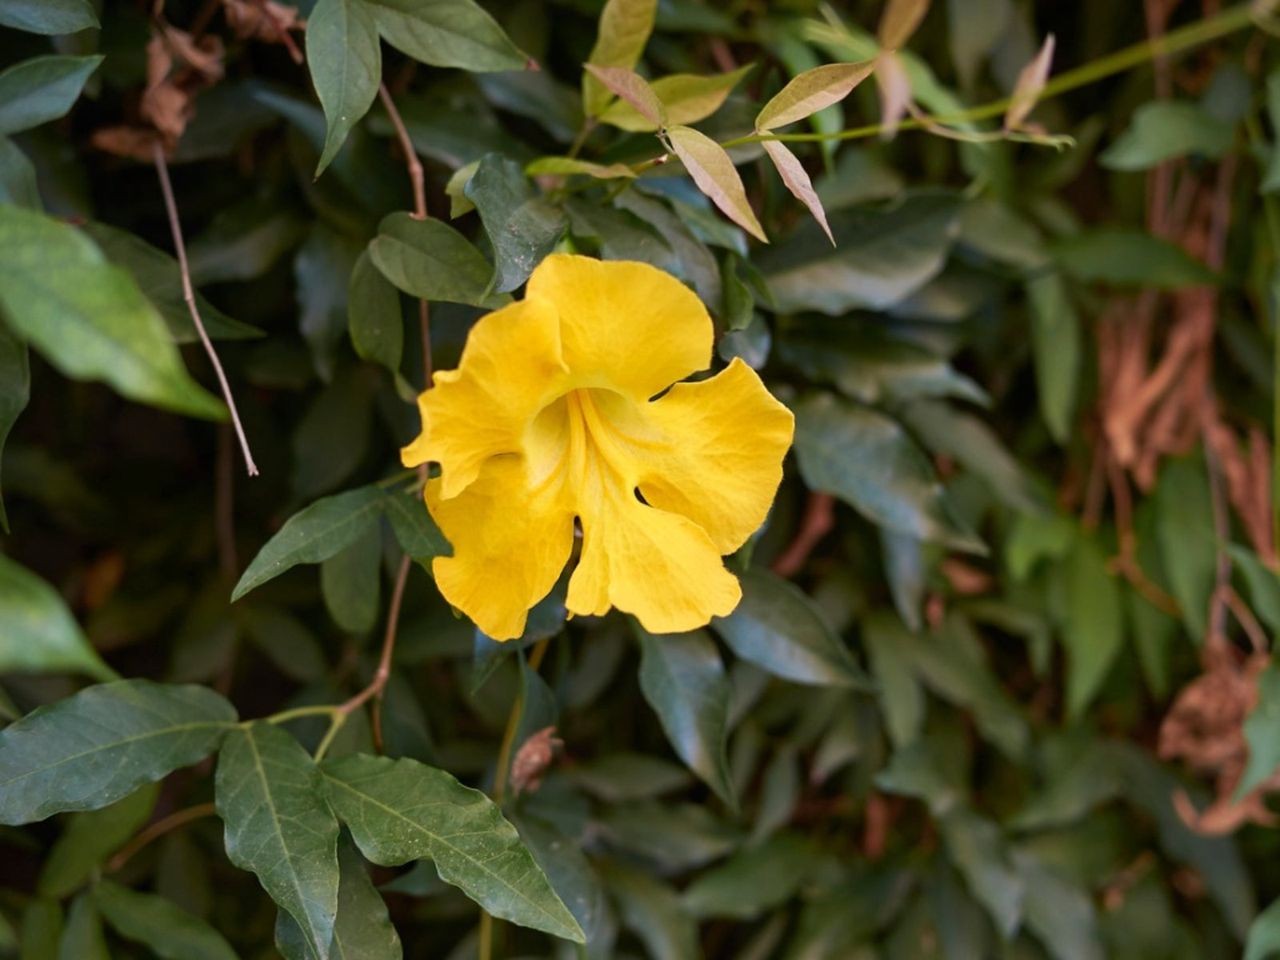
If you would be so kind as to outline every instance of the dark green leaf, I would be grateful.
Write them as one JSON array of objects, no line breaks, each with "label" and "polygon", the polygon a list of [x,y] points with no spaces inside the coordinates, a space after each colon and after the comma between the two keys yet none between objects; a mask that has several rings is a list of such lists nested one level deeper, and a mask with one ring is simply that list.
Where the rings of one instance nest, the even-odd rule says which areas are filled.
[{"label": "dark green leaf", "polygon": [[415,59],[434,66],[455,67],[477,72],[515,70],[525,67],[526,58],[489,14],[475,0],[432,0],[428,4],[417,0],[367,0],[372,7],[381,34],[388,43]]},{"label": "dark green leaf", "polygon": [[70,671],[83,673],[102,681],[116,680],[117,676],[102,660],[86,638],[63,600],[51,586],[33,573],[7,557],[0,555],[0,672],[49,672]]},{"label": "dark green leaf", "polygon": [[0,136],[28,129],[64,116],[75,102],[89,77],[103,60],[102,56],[41,56],[17,63],[0,73]]},{"label": "dark green leaf", "polygon": [[1083,280],[1123,286],[1136,286],[1173,289],[1218,283],[1218,277],[1200,261],[1193,258],[1176,245],[1146,233],[1115,228],[1102,228],[1081,233],[1059,241],[1052,246],[1052,253],[1065,270]]},{"label": "dark green leaf", "polygon": [[1210,599],[1215,588],[1217,539],[1214,529],[1209,487],[1204,465],[1194,460],[1180,459],[1166,462],[1161,471],[1154,498],[1156,513],[1156,537],[1174,598],[1178,601],[1185,624],[1196,643],[1202,642],[1208,629]]},{"label": "dark green leaf", "polygon": [[541,260],[553,250],[567,226],[563,211],[542,197],[526,176],[520,164],[502,155],[490,154],[483,157],[465,188],[465,194],[476,206],[495,253],[495,264],[491,287],[498,293],[510,292],[523,284]]},{"label": "dark green leaf", "polygon": [[81,886],[101,867],[102,863],[150,819],[159,791],[159,784],[149,783],[128,796],[104,808],[71,815],[61,836],[49,853],[43,865],[37,887],[40,896],[56,899],[65,898]]},{"label": "dark green leaf", "polygon": [[410,295],[430,300],[458,303],[491,308],[502,306],[510,298],[491,293],[489,287],[494,270],[476,248],[451,227],[436,219],[418,220],[406,213],[395,213],[384,219],[379,228],[379,236],[372,241],[367,252],[381,273],[397,287]]},{"label": "dark green leaf", "polygon": [[1248,763],[1234,792],[1237,798],[1242,797],[1272,775],[1280,766],[1280,667],[1272,663],[1257,676],[1257,701],[1244,723],[1244,733],[1249,749]]},{"label": "dark green leaf", "polygon": [[372,630],[377,620],[380,607],[380,596],[382,541],[380,525],[371,525],[351,543],[321,563],[321,588],[326,608],[336,624],[348,632],[364,634]]},{"label": "dark green leaf", "polygon": [[713,627],[737,655],[758,665],[779,677],[806,684],[867,688],[870,684],[845,645],[833,631],[810,598],[792,584],[762,570],[752,570],[741,576],[743,598],[731,615],[713,620]]},{"label": "dark green leaf", "polygon": [[100,917],[90,894],[82,893],[72,902],[58,947],[57,960],[112,960],[107,946]]},{"label": "dark green leaf", "polygon": [[666,884],[639,870],[610,862],[602,872],[608,889],[618,903],[623,922],[644,944],[650,956],[656,960],[696,960],[700,955],[696,921],[683,909],[679,896]]},{"label": "dark green leaf", "polygon": [[728,729],[729,688],[721,659],[714,643],[705,632],[657,636],[633,625],[641,644],[640,686],[646,700],[657,714],[668,739],[678,756],[728,804],[736,804],[728,768],[726,749]]},{"label": "dark green leaf", "polygon": [[307,20],[306,49],[313,82],[325,113],[327,127],[324,146],[316,171],[317,177],[324,171],[345,141],[350,130],[365,115],[377,94],[382,72],[381,53],[374,8],[364,0],[319,0]]},{"label": "dark green leaf", "polygon": [[40,820],[57,812],[100,809],[171,772],[206,757],[236,722],[236,712],[226,700],[206,687],[156,684],[145,680],[126,680],[88,688],[67,699],[37,710],[0,732],[0,823],[23,823]]},{"label": "dark green leaf", "polygon": [[1069,670],[1067,684],[1068,714],[1078,720],[1095,698],[1120,650],[1123,640],[1123,615],[1119,586],[1108,568],[1106,554],[1093,537],[1080,535],[1068,559],[1066,588],[1068,605],[1064,641],[1068,652]]},{"label": "dark green leaf", "polygon": [[664,806],[654,802],[613,806],[600,819],[601,830],[611,846],[635,855],[658,866],[663,872],[677,873],[702,866],[723,856],[740,845],[743,838],[738,830],[714,817],[704,805],[685,804],[677,806]]},{"label": "dark green leaf", "polygon": [[361,850],[372,862],[391,867],[417,859],[432,859],[443,881],[456,885],[493,916],[582,943],[583,933],[496,805],[480,792],[460,785],[451,775],[407,758],[396,760],[359,754],[324,763],[323,772],[329,803],[347,825]]},{"label": "dark green leaf", "polygon": [[1265,624],[1275,631],[1280,631],[1280,578],[1274,570],[1267,566],[1255,552],[1239,545],[1232,544],[1228,549],[1233,562],[1239,567],[1248,586],[1250,598],[1255,611]]},{"label": "dark green leaf", "polygon": [[363,463],[369,446],[376,384],[371,370],[347,366],[312,401],[294,432],[292,439],[293,457],[292,484],[298,495],[306,499],[328,492],[343,484]]},{"label": "dark green leaf", "polygon": [[6,137],[0,137],[0,202],[13,204],[36,210],[42,209],[43,205],[37,182],[35,168],[30,159],[13,141]]},{"label": "dark green leaf", "polygon": [[731,917],[739,919],[753,919],[792,896],[815,866],[816,854],[810,842],[797,834],[779,833],[756,847],[746,848],[724,862],[700,875],[684,892],[681,899],[686,910],[698,917]]},{"label": "dark green leaf", "polygon": [[39,898],[30,900],[23,914],[21,945],[21,960],[57,960],[57,953],[63,927],[63,912],[58,902]]},{"label": "dark green leaf", "polygon": [[392,490],[387,492],[383,501],[383,508],[401,548],[417,561],[425,563],[437,556],[452,556],[452,548],[428,511],[418,492],[415,488],[409,491]]},{"label": "dark green leaf", "polygon": [[319,642],[303,623],[280,608],[246,604],[237,608],[238,619],[250,640],[287,676],[304,683],[313,683],[323,679],[328,666],[324,652]]},{"label": "dark green leaf", "polygon": [[299,308],[298,322],[300,330],[310,349],[316,369],[322,379],[328,381],[333,380],[337,349],[348,324],[348,279],[352,273],[358,256],[363,255],[357,243],[318,222],[311,230],[302,246],[298,249],[293,262]]},{"label": "dark green leaf", "polygon": [[1068,440],[1075,408],[1081,361],[1081,335],[1079,319],[1069,299],[1064,281],[1059,274],[1046,274],[1027,282],[1026,288],[1031,309],[1031,333],[1040,411],[1053,438],[1061,445]]},{"label": "dark green leaf", "polygon": [[52,35],[64,35],[99,26],[98,20],[90,0],[6,0],[5,4],[0,4],[0,25],[39,34]]},{"label": "dark green leaf", "polygon": [[972,552],[983,552],[982,543],[951,516],[943,489],[926,457],[900,424],[875,410],[841,401],[828,393],[804,400],[795,409],[797,421],[795,446],[803,478],[811,489],[835,494],[875,522],[898,532]]},{"label": "dark green leaf", "polygon": [[863,633],[863,639],[870,657],[871,670],[880,691],[885,723],[891,741],[899,750],[914,741],[922,731],[926,712],[925,692],[916,676],[909,649],[900,640],[903,630],[902,625],[888,616],[882,615],[867,621]]},{"label": "dark green leaf", "polygon": [[1244,960],[1266,960],[1280,952],[1280,899],[1277,899],[1253,921],[1249,929],[1244,952]]},{"label": "dark green leaf", "polygon": [[759,262],[780,312],[814,310],[837,316],[858,308],[884,309],[905,299],[941,271],[958,229],[959,203],[948,194],[921,194],[887,211],[867,210],[836,211],[830,218],[830,226],[837,245],[833,248],[818,223],[806,224],[796,234],[761,256]]},{"label": "dark green leaf", "polygon": [[224,820],[226,853],[235,866],[254,872],[271,898],[294,918],[320,960],[329,958],[338,906],[339,868],[337,854],[338,823],[325,802],[319,769],[295,739],[279,728],[259,721],[236,730],[224,742],[217,765],[215,796],[219,815]]},{"label": "dark green leaf", "polygon": [[367,249],[357,260],[350,276],[347,301],[348,307],[348,329],[355,352],[363,359],[381,364],[394,374],[398,373],[403,351],[404,329],[399,295],[396,289],[374,265]]},{"label": "dark green leaf", "polygon": [[357,539],[377,522],[381,508],[383,492],[375,486],[367,486],[318,500],[292,516],[276,534],[262,548],[241,577],[232,594],[233,601],[298,564],[305,563],[319,563],[335,555]]},{"label": "dark green leaf", "polygon": [[[341,960],[400,960],[404,953],[398,935],[389,917],[386,905],[370,879],[366,864],[350,841],[345,839],[339,843],[339,860],[341,872],[338,899],[338,909],[330,955]],[[286,960],[312,960],[315,956],[297,923],[285,911],[278,913],[275,935],[277,944]]]},{"label": "dark green leaf", "polygon": [[621,752],[611,752],[588,762],[574,765],[567,773],[575,783],[592,794],[614,804],[631,800],[646,799],[685,788],[693,781],[686,768],[654,756]]},{"label": "dark green leaf", "polygon": [[[180,270],[176,259],[131,233],[97,222],[88,222],[82,228],[94,241],[107,259],[130,274],[142,292],[160,312],[173,339],[179,343],[194,343],[200,340],[184,298]],[[239,340],[256,338],[265,335],[258,328],[236,321],[215,307],[197,292],[196,301],[205,330],[211,339]]]},{"label": "dark green leaf", "polygon": [[1027,882],[1013,868],[998,829],[994,823],[964,808],[957,808],[941,819],[942,833],[952,859],[964,877],[975,898],[985,907],[999,931],[1008,940],[1017,929],[1023,913]]},{"label": "dark green leaf", "polygon": [[153,954],[166,960],[236,960],[236,954],[221,934],[205,922],[162,896],[135,891],[105,879],[95,887],[93,893],[94,902],[109,925],[126,939],[144,944]]},{"label": "dark green leaf", "polygon": [[1198,154],[1213,159],[1221,158],[1231,148],[1234,137],[1233,125],[1214,116],[1196,103],[1170,100],[1156,100],[1141,105],[1134,113],[1131,125],[1098,159],[1102,166],[1117,170],[1134,171],[1150,169],[1168,160],[1189,154]]},{"label": "dark green leaf", "polygon": [[520,835],[538,864],[547,875],[556,893],[573,915],[584,932],[589,949],[604,937],[610,925],[604,887],[579,845],[548,822],[532,816],[522,816],[516,822]]},{"label": "dark green leaf", "polygon": [[0,206],[0,301],[14,333],[27,340],[66,375],[76,379],[103,379],[127,397],[188,414],[218,419],[227,415],[223,404],[198,386],[189,376],[160,316],[125,272],[107,263],[91,240],[71,226],[15,206]]},{"label": "dark green leaf", "polygon": [[1016,851],[1012,855],[1012,861],[1025,886],[1025,922],[1055,960],[1104,960],[1106,955],[1099,937],[1096,912],[1089,893],[1052,872],[1030,855]]}]

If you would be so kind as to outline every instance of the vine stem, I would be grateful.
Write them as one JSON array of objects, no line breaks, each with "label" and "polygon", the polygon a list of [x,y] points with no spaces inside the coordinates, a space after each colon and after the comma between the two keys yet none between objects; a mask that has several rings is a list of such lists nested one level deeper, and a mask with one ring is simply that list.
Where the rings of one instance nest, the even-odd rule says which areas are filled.
[{"label": "vine stem", "polygon": [[153,146],[154,162],[161,187],[175,250],[179,263],[184,301],[187,306],[195,328],[214,369],[239,442],[249,477],[259,475],[259,471],[253,459],[247,438],[226,376],[218,356],[203,324],[195,297],[176,201],[170,179],[163,147],[158,139]]},{"label": "vine stem", "polygon": [[[1041,102],[1110,77],[1159,58],[1168,57],[1226,36],[1254,23],[1250,4],[1243,3],[1211,17],[1159,36],[1137,43],[1049,79],[1036,101]],[[770,140],[788,142],[814,142],[861,139],[880,135],[884,127],[880,123],[830,133],[754,134],[733,139],[720,144],[725,148]],[[898,129],[921,129],[929,125],[956,125],[1002,116],[1012,103],[1012,98],[1007,97],[950,115],[926,115],[904,119]]]},{"label": "vine stem", "polygon": [[[523,706],[523,697],[517,695],[508,717],[498,757],[492,794],[493,801],[500,807],[505,799],[511,756]],[[481,912],[478,940],[478,960],[492,960],[493,938],[495,923],[494,918],[486,911]],[[545,657],[550,641],[550,637],[539,640],[530,653],[528,663],[531,670],[538,671]]]},{"label": "vine stem", "polygon": [[176,812],[152,824],[135,836],[111,858],[106,867],[107,872],[115,872],[122,868],[135,854],[158,838],[195,820],[216,814],[215,803],[209,802],[196,805]]}]

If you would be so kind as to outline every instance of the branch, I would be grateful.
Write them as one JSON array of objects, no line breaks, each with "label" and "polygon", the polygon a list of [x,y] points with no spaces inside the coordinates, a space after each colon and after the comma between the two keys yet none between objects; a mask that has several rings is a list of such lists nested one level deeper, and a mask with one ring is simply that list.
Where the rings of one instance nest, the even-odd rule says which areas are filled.
[{"label": "branch", "polygon": [[245,459],[248,476],[259,476],[259,470],[254,462],[227,378],[200,316],[191,279],[179,217],[162,145],[158,139],[154,144],[154,162],[160,182],[181,274],[184,301],[187,305],[194,325],[214,369]]},{"label": "branch", "polygon": [[133,856],[156,839],[190,822],[216,813],[215,803],[210,802],[196,805],[174,813],[152,824],[138,834],[116,853],[106,865],[106,872],[115,872],[122,868]]}]

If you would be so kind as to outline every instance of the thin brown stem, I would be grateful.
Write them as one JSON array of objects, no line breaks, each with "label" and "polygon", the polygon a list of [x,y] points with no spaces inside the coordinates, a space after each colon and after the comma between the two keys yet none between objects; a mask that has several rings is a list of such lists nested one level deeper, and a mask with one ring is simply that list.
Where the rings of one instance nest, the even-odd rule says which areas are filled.
[{"label": "thin brown stem", "polygon": [[216,814],[215,803],[210,802],[196,805],[176,812],[155,822],[136,835],[110,859],[105,870],[110,873],[118,871],[137,853],[156,839],[195,820]]},{"label": "thin brown stem", "polygon": [[253,459],[227,378],[200,316],[191,279],[180,221],[163,148],[157,139],[154,145],[154,161],[161,186],[176,254],[179,262],[184,299],[197,332],[214,369],[244,456],[247,471],[250,476],[257,476],[259,471]]},{"label": "thin brown stem", "polygon": [[407,581],[412,564],[412,558],[406,554],[402,559],[398,570],[388,611],[381,654],[373,679],[365,688],[336,708],[335,715],[344,719],[372,698],[380,698],[390,676],[393,656],[397,638],[401,607]]},{"label": "thin brown stem", "polygon": [[405,159],[414,195],[414,218],[419,219],[427,219],[427,210],[424,171],[404,122],[385,83],[379,86],[379,96],[387,112]]}]

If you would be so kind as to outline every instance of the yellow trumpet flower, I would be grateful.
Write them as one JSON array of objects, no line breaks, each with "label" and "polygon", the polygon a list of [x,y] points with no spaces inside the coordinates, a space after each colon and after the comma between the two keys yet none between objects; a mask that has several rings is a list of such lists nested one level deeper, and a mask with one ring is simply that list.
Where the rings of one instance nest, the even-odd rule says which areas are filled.
[{"label": "yellow trumpet flower", "polygon": [[764,521],[782,477],[782,461],[793,437],[794,417],[737,358],[718,375],[698,382],[675,383],[710,365],[714,324],[697,296],[672,276],[646,264],[553,254],[532,273],[524,299],[480,318],[471,330],[457,370],[439,372],[419,400],[423,431],[401,454],[407,467],[437,461],[442,471],[425,485],[426,507],[453,546],[453,556],[433,559],[432,571],[443,596],[495,640],[520,637],[529,608],[549,593],[572,555],[575,517],[583,531],[581,556],[569,583],[566,605],[572,615],[601,615],[613,607],[635,615],[650,633],[691,631],[735,609],[742,591],[721,557],[739,548]]}]

